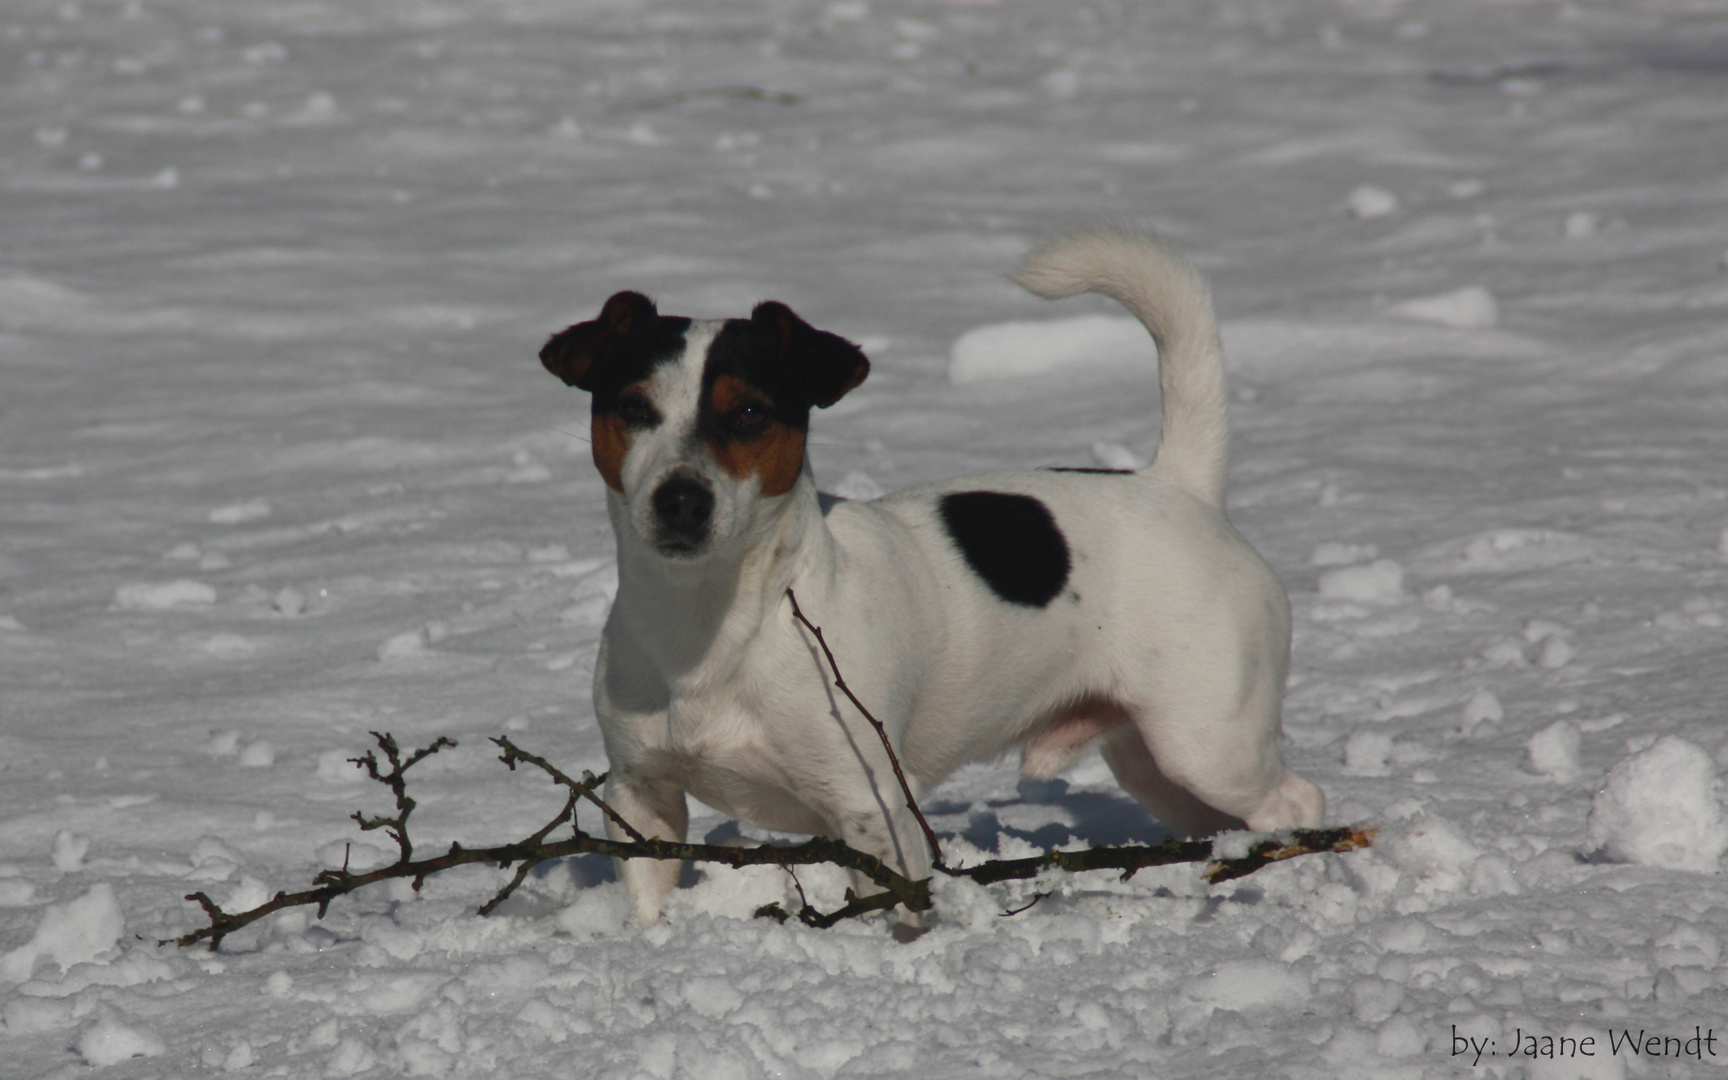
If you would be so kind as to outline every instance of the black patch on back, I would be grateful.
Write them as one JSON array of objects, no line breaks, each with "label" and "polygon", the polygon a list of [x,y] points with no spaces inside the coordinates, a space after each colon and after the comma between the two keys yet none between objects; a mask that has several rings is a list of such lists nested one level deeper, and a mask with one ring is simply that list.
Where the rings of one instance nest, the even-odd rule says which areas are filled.
[{"label": "black patch on back", "polygon": [[1032,607],[1046,607],[1066,586],[1071,566],[1068,546],[1047,506],[1037,499],[1026,495],[983,491],[946,493],[939,502],[943,524],[969,566],[999,598],[1009,603]]},{"label": "black patch on back", "polygon": [[1045,467],[1044,471],[1063,473],[1072,473],[1106,475],[1133,475],[1136,470],[1126,469],[1118,469],[1091,467],[1056,467]]}]

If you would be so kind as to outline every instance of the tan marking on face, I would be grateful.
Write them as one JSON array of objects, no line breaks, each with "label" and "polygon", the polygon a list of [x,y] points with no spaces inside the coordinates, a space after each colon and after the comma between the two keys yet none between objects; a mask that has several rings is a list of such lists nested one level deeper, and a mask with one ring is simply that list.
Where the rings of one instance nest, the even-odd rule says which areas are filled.
[{"label": "tan marking on face", "polygon": [[622,493],[622,467],[634,433],[622,417],[616,414],[597,414],[593,416],[591,423],[591,447],[593,459],[597,469],[607,486]]},{"label": "tan marking on face", "polygon": [[[802,471],[806,439],[805,432],[776,422],[771,416],[753,437],[741,440],[725,435],[709,438],[709,451],[718,466],[731,478],[740,481],[753,477],[757,478],[762,495],[771,497],[785,494],[795,485]],[[746,403],[754,401],[771,414],[768,401],[742,381],[730,376],[721,376],[713,385],[708,406],[715,418],[724,418]]]}]

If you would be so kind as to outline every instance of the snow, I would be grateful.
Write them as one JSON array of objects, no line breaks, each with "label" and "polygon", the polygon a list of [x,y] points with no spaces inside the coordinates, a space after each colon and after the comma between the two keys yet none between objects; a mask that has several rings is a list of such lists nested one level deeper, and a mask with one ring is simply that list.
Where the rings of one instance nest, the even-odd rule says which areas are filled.
[{"label": "snow", "polygon": [[1056,319],[1011,321],[973,328],[960,336],[950,350],[949,379],[954,384],[1040,374],[1083,366],[1106,366],[1137,358],[1149,363],[1151,344],[1145,328],[1131,316],[1083,315]]},{"label": "snow", "polygon": [[1347,567],[1328,571],[1321,575],[1317,583],[1318,594],[1326,599],[1382,604],[1396,603],[1405,597],[1403,568],[1392,559],[1378,559],[1368,565]]},{"label": "snow", "polygon": [[1371,185],[1361,185],[1353,190],[1346,199],[1346,207],[1352,216],[1361,220],[1369,220],[1390,215],[1398,209],[1399,202],[1395,194],[1382,188]]},{"label": "snow", "polygon": [[130,583],[116,588],[114,600],[116,607],[123,610],[162,610],[180,607],[194,607],[214,604],[217,599],[216,589],[206,583],[188,579],[178,579],[160,583]]},{"label": "snow", "polygon": [[1563,783],[1576,778],[1580,771],[1580,755],[1582,747],[1582,734],[1577,725],[1562,718],[1541,729],[1531,736],[1527,748],[1531,771]]},{"label": "snow", "polygon": [[1719,873],[1722,852],[1728,851],[1728,816],[1724,812],[1718,765],[1700,745],[1670,734],[1614,765],[1593,801],[1588,824],[1589,843],[1608,859],[1708,874]]},{"label": "snow", "polygon": [[113,888],[107,881],[94,885],[80,897],[44,909],[33,934],[28,942],[0,956],[0,981],[15,984],[29,981],[41,959],[52,960],[65,972],[75,965],[92,961],[115,945],[125,928],[125,919]]},{"label": "snow", "polygon": [[[7,1076],[794,1077],[1693,1076],[1707,1065],[1627,1051],[1623,1033],[1726,1039],[1723,619],[1728,618],[1728,218],[1723,218],[1728,7],[1719,0],[1191,0],[1154,4],[844,0],[824,5],[666,0],[263,4],[262,0],[18,0],[0,22],[0,1018]],[[1212,277],[1232,383],[1231,519],[1287,581],[1295,631],[1284,753],[1329,795],[1329,820],[1379,826],[1374,849],[1290,861],[1215,887],[1186,867],[983,886],[938,879],[939,924],[907,945],[873,921],[821,932],[748,918],[759,903],[840,899],[835,874],[688,872],[665,924],[638,929],[608,865],[587,859],[540,867],[492,918],[474,916],[505,878],[480,866],[273,916],[209,952],[155,944],[203,922],[188,892],[247,901],[396,854],[347,815],[388,813],[389,796],[350,764],[386,729],[408,746],[459,739],[412,773],[418,851],[525,837],[561,804],[549,783],[501,767],[485,737],[502,732],[572,772],[605,769],[588,682],[616,578],[602,485],[587,459],[585,399],[548,378],[533,357],[546,336],[630,287],[685,315],[740,315],[770,296],[871,352],[871,380],[811,423],[813,472],[848,498],[999,466],[1142,466],[1156,448],[1157,386],[1145,335],[1102,298],[1038,302],[1008,282],[1017,260],[1053,231],[1115,217],[1158,230]],[[924,800],[954,860],[1163,836],[1090,755],[1059,780],[1021,784],[1012,761],[968,766]],[[1596,1057],[1517,1057],[1520,1036],[1623,1041]],[[763,840],[694,805],[693,835]]]},{"label": "snow", "polygon": [[1462,330],[1492,330],[1499,322],[1498,304],[1493,294],[1481,285],[1470,285],[1456,290],[1432,296],[1409,300],[1393,306],[1389,311],[1397,317]]},{"label": "snow", "polygon": [[167,1046],[161,1037],[147,1028],[125,1024],[113,1012],[104,1012],[101,1018],[81,1030],[72,1045],[74,1050],[91,1065],[100,1068],[115,1065],[134,1057],[153,1057],[167,1054]]}]

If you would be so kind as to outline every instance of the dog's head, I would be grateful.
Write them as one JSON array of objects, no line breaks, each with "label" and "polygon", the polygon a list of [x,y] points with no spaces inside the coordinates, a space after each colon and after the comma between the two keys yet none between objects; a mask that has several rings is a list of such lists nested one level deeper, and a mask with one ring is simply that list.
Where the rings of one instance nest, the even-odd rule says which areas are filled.
[{"label": "dog's head", "polygon": [[556,333],[539,353],[545,368],[568,384],[592,393],[592,452],[602,479],[622,500],[628,526],[647,547],[669,559],[694,562],[728,548],[799,483],[803,470],[809,409],[830,406],[865,379],[870,364],[861,350],[838,336],[812,328],[781,302],[758,304],[749,319],[701,320],[660,315],[652,301],[636,292],[620,292],[608,300],[597,318]]}]

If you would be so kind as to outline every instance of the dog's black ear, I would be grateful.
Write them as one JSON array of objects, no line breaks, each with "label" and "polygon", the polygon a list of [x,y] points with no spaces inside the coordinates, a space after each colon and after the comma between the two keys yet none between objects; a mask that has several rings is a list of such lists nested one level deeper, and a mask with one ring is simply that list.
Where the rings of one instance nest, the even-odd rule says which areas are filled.
[{"label": "dog's black ear", "polygon": [[590,378],[596,362],[609,342],[627,337],[658,316],[657,308],[650,299],[636,292],[621,291],[609,299],[596,319],[573,325],[552,336],[540,351],[539,356],[546,369],[570,386],[592,391],[594,386]]},{"label": "dog's black ear", "polygon": [[777,338],[780,344],[779,356],[788,374],[801,388],[813,404],[825,409],[866,380],[870,367],[868,359],[859,347],[835,334],[815,329],[779,301],[766,301],[753,308],[751,319],[753,325]]}]

